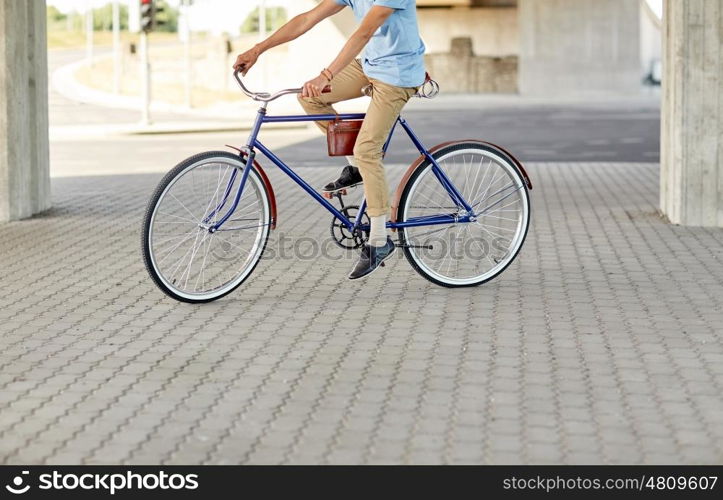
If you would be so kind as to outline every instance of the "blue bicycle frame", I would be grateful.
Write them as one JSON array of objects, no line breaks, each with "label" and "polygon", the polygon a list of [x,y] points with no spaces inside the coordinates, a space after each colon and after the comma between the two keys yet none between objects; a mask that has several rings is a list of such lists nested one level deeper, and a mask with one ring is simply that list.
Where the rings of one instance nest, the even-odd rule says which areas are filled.
[{"label": "blue bicycle frame", "polygon": [[[297,174],[284,162],[258,140],[258,135],[263,124],[270,123],[307,122],[342,120],[363,120],[366,114],[267,116],[265,103],[259,110],[244,151],[248,152],[246,159],[246,166],[253,165],[257,149],[285,173],[343,224],[348,229],[352,231],[357,229],[368,230],[368,226],[361,223],[362,217],[366,210],[366,200],[364,200],[354,221],[348,218]],[[411,218],[403,222],[388,222],[387,227],[392,229],[471,222],[476,218],[473,209],[449,179],[435,159],[423,145],[405,120],[399,117],[392,128],[383,148],[385,154],[398,124],[401,125],[419,152],[431,163],[433,173],[448,193],[453,203],[460,208],[459,213]],[[238,206],[250,169],[244,168],[232,205],[223,217],[208,229],[212,232],[217,231],[232,215]],[[218,206],[204,219],[204,223],[208,223],[223,209],[231,195],[238,171],[236,169],[232,174],[224,194]]]}]

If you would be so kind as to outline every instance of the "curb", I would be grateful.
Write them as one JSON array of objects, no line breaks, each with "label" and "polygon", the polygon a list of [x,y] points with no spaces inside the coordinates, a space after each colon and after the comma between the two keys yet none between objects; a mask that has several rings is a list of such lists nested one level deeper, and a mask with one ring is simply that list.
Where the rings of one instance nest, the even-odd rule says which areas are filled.
[{"label": "curb", "polygon": [[[63,138],[71,138],[76,135],[85,137],[94,136],[174,134],[246,131],[251,129],[253,121],[256,117],[257,107],[254,102],[247,106],[240,105],[228,107],[222,112],[218,109],[188,110],[167,102],[153,101],[149,110],[155,113],[171,113],[179,116],[180,120],[159,122],[149,125],[144,125],[137,123],[126,123],[102,127],[85,125],[73,126],[51,127],[51,135]],[[51,78],[51,85],[56,92],[67,99],[77,102],[107,108],[129,110],[140,110],[142,105],[140,97],[118,95],[102,91],[83,85],[75,79],[75,73],[81,68],[87,65],[87,61],[81,60],[62,67],[54,71]],[[309,127],[307,123],[270,123],[266,125],[270,129],[297,129]],[[105,55],[97,57],[96,61],[112,57]]]}]

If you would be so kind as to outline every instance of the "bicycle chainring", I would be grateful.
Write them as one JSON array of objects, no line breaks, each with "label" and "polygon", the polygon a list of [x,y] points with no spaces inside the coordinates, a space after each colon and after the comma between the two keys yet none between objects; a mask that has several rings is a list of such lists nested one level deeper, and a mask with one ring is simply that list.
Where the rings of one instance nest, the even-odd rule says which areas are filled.
[{"label": "bicycle chainring", "polygon": [[[364,245],[368,239],[368,233],[362,230],[358,229],[351,231],[336,217],[334,217],[330,226],[331,235],[337,245],[342,248],[347,249],[357,249]],[[348,205],[339,210],[345,217],[353,222],[356,219],[359,209],[357,205]],[[362,218],[361,223],[368,226],[370,222],[369,218],[365,212]]]}]

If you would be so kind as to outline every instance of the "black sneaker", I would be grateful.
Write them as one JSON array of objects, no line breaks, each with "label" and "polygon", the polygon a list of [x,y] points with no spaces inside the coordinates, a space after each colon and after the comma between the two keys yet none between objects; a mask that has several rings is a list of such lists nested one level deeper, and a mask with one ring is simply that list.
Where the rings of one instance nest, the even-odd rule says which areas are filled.
[{"label": "black sneaker", "polygon": [[368,275],[378,268],[380,265],[383,266],[383,261],[393,254],[396,248],[392,240],[388,235],[386,244],[381,247],[377,247],[368,245],[364,245],[359,260],[348,277],[351,280],[358,279]]},{"label": "black sneaker", "polygon": [[358,168],[350,165],[344,167],[338,179],[324,186],[323,191],[326,192],[335,192],[341,189],[352,187],[357,185],[363,182]]}]

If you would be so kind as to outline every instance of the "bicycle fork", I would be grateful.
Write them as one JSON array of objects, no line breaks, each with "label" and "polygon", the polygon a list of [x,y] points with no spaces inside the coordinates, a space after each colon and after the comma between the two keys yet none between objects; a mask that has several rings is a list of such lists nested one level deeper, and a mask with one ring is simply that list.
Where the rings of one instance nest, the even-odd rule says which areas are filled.
[{"label": "bicycle fork", "polygon": [[[246,159],[246,163],[243,169],[240,181],[232,205],[222,218],[212,225],[208,227],[209,233],[215,233],[232,215],[238,207],[251,168],[255,157],[255,152],[251,150]],[[238,170],[234,169],[228,184],[225,190],[224,196],[219,204],[202,222],[207,225],[223,208],[226,204],[230,196],[233,186],[238,175]]]},{"label": "bicycle fork", "polygon": [[[241,150],[247,152],[245,164],[243,168],[241,179],[231,207],[221,219],[207,228],[210,233],[215,233],[233,214],[238,207],[244,189],[248,179],[249,173],[254,164],[256,152],[253,146],[255,143],[264,120],[268,103],[264,102],[258,111],[257,116],[251,131],[246,146]],[[234,169],[221,201],[215,209],[207,216],[203,220],[203,224],[209,224],[212,219],[220,212],[226,204],[230,196],[233,186],[238,174],[238,170]],[[239,156],[243,161],[243,153]]]}]

